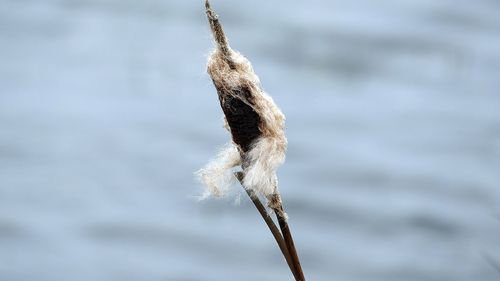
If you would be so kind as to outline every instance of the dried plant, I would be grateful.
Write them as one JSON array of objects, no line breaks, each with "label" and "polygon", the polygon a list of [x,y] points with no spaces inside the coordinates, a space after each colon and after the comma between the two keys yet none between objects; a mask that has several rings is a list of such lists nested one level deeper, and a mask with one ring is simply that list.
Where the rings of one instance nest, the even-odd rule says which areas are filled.
[{"label": "dried plant", "polygon": [[[207,16],[216,46],[209,56],[207,70],[217,91],[221,107],[224,113],[225,126],[231,133],[232,141],[216,158],[197,173],[200,179],[206,187],[205,197],[210,196],[220,197],[225,195],[236,176],[259,211],[272,233],[296,280],[305,280],[287,220],[278,188],[276,170],[284,162],[287,143],[284,131],[284,116],[271,97],[263,91],[259,79],[254,72],[250,63],[245,57],[230,47],[217,16],[207,0],[205,4]],[[268,206],[276,215],[281,231],[277,227],[260,201],[259,196],[266,198]],[[242,171],[233,175],[232,169],[241,165]]]}]

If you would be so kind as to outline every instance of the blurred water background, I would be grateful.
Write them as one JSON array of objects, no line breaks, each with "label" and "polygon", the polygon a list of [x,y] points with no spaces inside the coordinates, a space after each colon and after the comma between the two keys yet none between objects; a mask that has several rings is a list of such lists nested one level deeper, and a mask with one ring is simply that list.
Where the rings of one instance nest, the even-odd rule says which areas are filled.
[{"label": "blurred water background", "polygon": [[[0,0],[0,281],[172,280],[176,281],[283,280],[293,279],[269,232],[246,196],[238,207],[232,199],[195,202],[202,190],[192,173],[204,165],[229,138],[223,126],[215,90],[205,72],[206,56],[212,45],[201,1],[119,0]],[[468,1],[392,0],[235,1],[214,0],[212,4],[220,15],[233,47],[249,57],[263,84],[287,116],[289,151],[286,164],[279,171],[281,188],[307,280],[483,281],[500,279],[500,2],[489,0]]]}]

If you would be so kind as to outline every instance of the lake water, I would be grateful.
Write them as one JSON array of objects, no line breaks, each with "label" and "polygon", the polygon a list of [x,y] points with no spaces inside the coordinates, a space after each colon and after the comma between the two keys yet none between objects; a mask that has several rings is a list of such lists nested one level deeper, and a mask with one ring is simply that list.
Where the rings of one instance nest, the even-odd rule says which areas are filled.
[{"label": "lake water", "polygon": [[[204,165],[230,137],[222,127],[222,115],[213,85],[205,72],[206,56],[212,46],[202,1],[116,0],[0,0],[0,281],[64,281],[155,280],[174,281],[293,280],[274,240],[245,195],[238,206],[233,199],[196,202],[202,190],[192,173]],[[287,116],[288,160],[279,171],[280,186],[306,276],[312,281],[424,281],[491,281],[500,279],[500,2],[491,0],[470,1],[388,0],[239,1],[213,0],[233,47],[249,57],[264,86]]]}]

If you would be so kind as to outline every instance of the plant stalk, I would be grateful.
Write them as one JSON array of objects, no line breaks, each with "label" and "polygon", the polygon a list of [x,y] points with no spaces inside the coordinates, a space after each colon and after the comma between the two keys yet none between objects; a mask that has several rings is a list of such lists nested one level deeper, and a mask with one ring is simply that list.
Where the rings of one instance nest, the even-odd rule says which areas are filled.
[{"label": "plant stalk", "polygon": [[283,235],[284,240],[290,255],[295,272],[298,278],[297,281],[305,281],[305,277],[302,269],[298,255],[293,239],[282,204],[281,198],[279,194],[275,194],[273,200],[277,200],[276,206],[274,210]]},{"label": "plant stalk", "polygon": [[280,231],[272,219],[269,215],[264,206],[261,202],[258,197],[253,190],[247,189],[243,186],[243,172],[236,172],[235,175],[237,179],[238,179],[253,203],[264,220],[269,228],[279,247],[291,271],[294,276],[295,280],[300,281],[299,277],[296,272],[294,265],[286,244],[284,240]]}]

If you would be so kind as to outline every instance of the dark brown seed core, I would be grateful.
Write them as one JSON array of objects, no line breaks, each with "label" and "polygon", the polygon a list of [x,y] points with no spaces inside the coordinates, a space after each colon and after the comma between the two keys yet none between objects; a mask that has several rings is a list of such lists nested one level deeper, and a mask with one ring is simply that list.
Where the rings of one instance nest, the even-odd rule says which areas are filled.
[{"label": "dark brown seed core", "polygon": [[225,115],[231,131],[233,141],[240,146],[243,152],[246,153],[251,147],[252,142],[262,134],[259,128],[261,120],[257,112],[250,106],[237,97],[244,96],[253,105],[251,91],[245,87],[239,89],[233,90],[236,93],[231,94],[223,92],[222,90],[218,89],[219,100],[223,111]]}]

